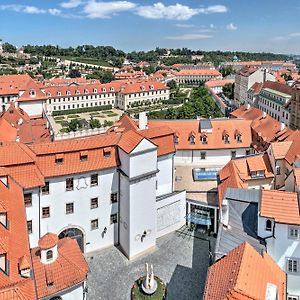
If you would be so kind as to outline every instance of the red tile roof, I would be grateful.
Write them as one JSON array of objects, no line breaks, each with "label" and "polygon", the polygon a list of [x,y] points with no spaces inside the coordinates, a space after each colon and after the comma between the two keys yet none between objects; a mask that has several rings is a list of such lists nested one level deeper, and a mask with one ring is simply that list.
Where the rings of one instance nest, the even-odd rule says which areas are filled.
[{"label": "red tile roof", "polygon": [[223,87],[227,84],[232,84],[236,81],[233,79],[224,79],[220,80],[210,80],[205,83],[205,87],[206,86],[209,88],[219,87]]},{"label": "red tile roof", "polygon": [[198,70],[181,70],[177,72],[174,72],[175,75],[180,77],[181,76],[214,76],[218,77],[222,75],[221,74],[218,70],[214,69],[200,69]]},{"label": "red tile roof", "polygon": [[269,283],[277,286],[278,300],[284,300],[286,295],[286,275],[272,259],[270,255],[265,252],[260,254],[251,246],[246,242],[245,242],[228,253],[227,255],[216,262],[210,267],[208,272],[203,300],[260,300],[265,299],[267,290]]},{"label": "red tile roof", "polygon": [[39,248],[43,250],[46,250],[51,248],[58,244],[58,236],[56,234],[52,233],[48,233],[39,239],[38,244]]},{"label": "red tile roof", "polygon": [[137,146],[137,145],[145,138],[136,132],[137,131],[130,130],[122,134],[122,136],[118,144],[119,147],[128,154],[132,152]]},{"label": "red tile roof", "polygon": [[70,238],[65,238],[58,241],[58,256],[56,260],[49,264],[42,264],[40,260],[40,248],[33,248],[31,251],[38,298],[42,298],[53,295],[60,291],[64,290],[82,282],[85,280],[89,269],[87,264],[76,241]]},{"label": "red tile roof", "polygon": [[273,219],[279,223],[300,225],[300,211],[298,199],[298,194],[296,193],[283,191],[273,190],[262,190],[262,196],[259,211],[260,216]]},{"label": "red tile roof", "polygon": [[[178,143],[175,147],[179,150],[194,149],[204,150],[205,149],[223,149],[246,148],[250,147],[251,143],[251,134],[250,121],[234,119],[211,119],[212,131],[211,133],[200,133],[200,120],[151,120],[147,122],[150,129],[154,129],[158,127],[166,126],[173,129],[178,138]],[[223,136],[224,130],[227,130],[230,142],[227,144],[224,143]],[[238,143],[236,139],[236,129],[240,130],[242,137],[242,142]],[[194,132],[195,138],[195,144],[190,144],[189,138],[192,131]],[[207,139],[207,144],[203,144],[201,141],[201,135],[206,135]]]},{"label": "red tile roof", "polygon": [[12,299],[30,300],[35,299],[35,292],[32,278],[22,278],[19,271],[19,264],[23,257],[30,257],[25,211],[23,195],[23,191],[9,176],[8,181],[8,188],[0,181],[0,187],[1,201],[7,214],[7,218],[9,223],[9,227],[0,226],[1,248],[7,252],[7,258],[9,262],[9,274],[8,276],[1,272],[0,273],[0,299],[9,299],[8,296],[12,297]]}]

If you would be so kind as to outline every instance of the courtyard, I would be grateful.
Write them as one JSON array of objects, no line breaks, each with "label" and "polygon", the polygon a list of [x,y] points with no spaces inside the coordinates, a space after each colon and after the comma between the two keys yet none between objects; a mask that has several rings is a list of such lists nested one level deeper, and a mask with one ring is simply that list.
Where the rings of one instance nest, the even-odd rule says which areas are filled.
[{"label": "courtyard", "polygon": [[210,263],[210,255],[215,243],[215,239],[197,231],[195,234],[189,232],[186,227],[176,232],[167,235],[157,240],[157,248],[152,252],[132,261],[128,261],[124,255],[116,248],[112,247],[90,254],[86,256],[90,269],[88,277],[88,300],[95,300],[99,299],[112,300],[129,300],[131,287],[134,281],[145,273],[145,262],[153,264],[154,268],[154,274],[159,277],[167,284],[168,295],[167,300],[191,300],[202,299],[205,283],[207,271]]}]

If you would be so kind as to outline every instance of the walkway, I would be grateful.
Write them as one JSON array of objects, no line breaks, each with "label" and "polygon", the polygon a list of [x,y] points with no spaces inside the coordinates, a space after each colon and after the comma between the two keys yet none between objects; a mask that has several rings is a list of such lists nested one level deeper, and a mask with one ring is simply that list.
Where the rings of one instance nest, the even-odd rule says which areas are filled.
[{"label": "walkway", "polygon": [[[134,281],[144,274],[144,265],[146,262],[154,264],[154,273],[160,277],[164,282],[168,283],[168,300],[185,300],[202,299],[203,292],[209,260],[209,241],[204,236],[197,238],[187,235],[187,231],[172,233],[157,240],[157,250],[136,260],[130,262],[125,258],[121,252],[114,247],[97,252],[87,257],[91,272],[88,277],[88,300],[104,299],[107,300],[129,300],[131,287]],[[215,239],[210,238],[212,245]]]}]

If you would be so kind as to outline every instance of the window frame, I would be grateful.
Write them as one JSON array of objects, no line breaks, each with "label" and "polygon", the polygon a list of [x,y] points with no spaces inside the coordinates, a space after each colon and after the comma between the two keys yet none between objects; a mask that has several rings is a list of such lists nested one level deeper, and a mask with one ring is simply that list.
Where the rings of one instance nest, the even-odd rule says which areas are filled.
[{"label": "window frame", "polygon": [[[45,206],[47,207],[42,207],[42,218],[49,218],[50,216],[50,206]],[[46,210],[48,210],[48,214],[46,215],[44,214],[44,210],[48,209]]]},{"label": "window frame", "polygon": [[[94,197],[90,199],[90,209],[95,209],[99,207],[99,198],[98,197]],[[95,201],[96,199],[96,205],[92,203],[94,199]]]},{"label": "window frame", "polygon": [[111,214],[110,217],[110,223],[111,225],[119,223],[118,222],[118,213],[114,213],[116,214]]},{"label": "window frame", "polygon": [[74,202],[69,202],[65,204],[65,213],[66,215],[73,214],[74,214]]},{"label": "window frame", "polygon": [[110,198],[111,204],[118,203],[118,194],[116,191],[115,193],[111,193]]},{"label": "window frame", "polygon": [[50,193],[50,183],[49,181],[45,181],[45,185],[43,187],[42,185],[41,192],[42,190],[42,195],[49,195]]},{"label": "window frame", "polygon": [[[90,179],[90,186],[92,187],[100,185],[99,184],[99,177],[98,173],[93,173],[95,174],[91,174]],[[93,176],[98,176],[96,177],[97,179],[94,183],[93,180]]]},{"label": "window frame", "polygon": [[[90,222],[90,224],[91,230],[95,230],[99,229],[99,220],[97,217],[96,219],[92,219]],[[97,226],[94,225],[95,223],[96,225]]]},{"label": "window frame", "polygon": [[[291,257],[287,257],[286,260],[286,273],[291,274],[299,274],[299,259],[297,258]],[[290,267],[290,262],[292,262],[292,266],[291,264],[292,269],[288,268]],[[294,267],[296,266],[296,271],[294,271]],[[296,265],[293,264],[296,263]]]},{"label": "window frame", "polygon": [[68,177],[65,182],[66,186],[64,187],[66,187],[66,191],[73,191],[74,189],[74,178],[72,177]]},{"label": "window frame", "polygon": [[[25,207],[32,207],[32,192],[28,192],[30,193],[24,193],[24,197],[23,195],[24,199],[24,203]],[[26,198],[26,196],[27,196],[30,195],[30,199]],[[27,201],[30,200],[30,201],[28,204]]]}]

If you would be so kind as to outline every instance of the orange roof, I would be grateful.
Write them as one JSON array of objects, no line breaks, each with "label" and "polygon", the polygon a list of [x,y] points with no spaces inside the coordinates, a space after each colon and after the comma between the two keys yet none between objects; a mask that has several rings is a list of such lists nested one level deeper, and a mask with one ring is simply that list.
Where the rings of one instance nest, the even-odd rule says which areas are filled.
[{"label": "orange roof", "polygon": [[142,82],[132,83],[122,85],[121,90],[120,88],[120,93],[125,94],[137,93],[146,92],[156,91],[163,90],[169,90],[169,86],[168,88],[164,83],[157,81],[146,81]]},{"label": "orange roof", "polygon": [[286,275],[273,260],[270,255],[265,252],[260,254],[250,245],[246,241],[244,243],[232,250],[227,255],[216,262],[210,267],[208,272],[203,300],[256,300],[265,299],[267,289],[269,284],[274,284],[277,288],[278,296],[278,300],[284,300],[286,291]]},{"label": "orange roof", "polygon": [[200,69],[196,70],[181,70],[178,72],[173,73],[177,76],[221,76],[221,74],[218,70],[214,69]]},{"label": "orange roof", "polygon": [[[148,121],[148,127],[153,129],[159,127],[166,126],[173,129],[178,136],[178,143],[175,147],[179,150],[190,149],[204,150],[215,149],[223,149],[246,148],[250,147],[251,143],[251,134],[250,121],[234,119],[211,119],[212,131],[211,133],[201,133],[200,130],[200,120],[152,120]],[[238,143],[235,136],[236,129],[239,129],[242,134],[242,142]],[[227,144],[224,143],[223,137],[223,133],[225,129],[227,130],[229,137],[230,142]],[[195,144],[190,144],[189,137],[191,132],[195,132]],[[207,144],[202,144],[200,137],[204,134],[207,136]]]},{"label": "orange roof", "polygon": [[70,238],[65,238],[58,241],[57,245],[58,247],[58,256],[56,260],[49,264],[42,264],[40,260],[40,248],[34,248],[31,250],[36,286],[38,297],[40,299],[57,293],[58,292],[71,287],[84,281],[89,270],[88,266],[80,249],[76,241]]},{"label": "orange roof", "polygon": [[36,118],[30,118],[26,112],[20,108],[15,107],[14,103],[12,102],[7,110],[1,115],[0,120],[6,120],[9,124],[10,128],[7,128],[7,132],[14,131],[16,131],[15,138],[9,138],[7,133],[5,135],[4,141],[16,140],[17,136],[20,142],[27,143],[31,143],[45,141],[50,141],[50,130],[47,125],[47,119],[42,117]]},{"label": "orange roof", "polygon": [[136,147],[144,138],[143,136],[132,130],[128,130],[130,131],[126,131],[122,136],[118,144],[118,145],[121,149],[127,153],[131,153]]},{"label": "orange roof", "polygon": [[300,131],[298,130],[293,132],[286,138],[286,141],[292,141],[292,143],[285,157],[286,161],[291,165],[292,165],[296,158],[300,153],[300,146],[299,148],[300,142]]},{"label": "orange roof", "polygon": [[219,87],[223,87],[227,84],[232,84],[236,81],[233,79],[224,79],[220,80],[210,80],[205,83],[205,86],[209,87],[207,88]]},{"label": "orange roof", "polygon": [[0,225],[1,247],[4,251],[6,246],[7,257],[9,264],[9,274],[8,276],[1,272],[0,273],[0,299],[11,299],[6,297],[10,296],[14,299],[30,300],[35,298],[35,292],[32,278],[25,279],[20,275],[19,268],[19,262],[24,257],[30,257],[25,211],[23,195],[23,191],[9,176],[8,180],[8,184],[7,188],[0,180],[0,186],[1,202],[3,203],[6,210],[9,224],[9,230]]},{"label": "orange roof", "polygon": [[281,142],[275,142],[271,143],[271,147],[273,155],[275,159],[284,159],[286,156],[292,144],[292,141],[285,141]]},{"label": "orange roof", "polygon": [[17,135],[17,129],[14,127],[4,119],[1,118],[0,121],[0,141],[16,141]]},{"label": "orange roof", "polygon": [[58,244],[58,236],[56,234],[52,233],[48,233],[41,237],[38,242],[38,246],[43,250],[46,250],[51,248]]},{"label": "orange roof", "polygon": [[299,208],[298,197],[297,193],[283,191],[273,190],[262,190],[262,195],[260,207],[260,216],[274,219],[277,223],[294,224],[300,225],[300,213]]},{"label": "orange roof", "polygon": [[294,172],[295,181],[295,185],[299,188],[300,188],[300,168],[294,168],[293,172]]},{"label": "orange roof", "polygon": [[224,166],[219,172],[220,183],[218,187],[219,205],[222,206],[222,202],[227,188],[248,188],[248,182],[252,179],[251,172],[264,171],[264,178],[273,178],[274,176],[272,168],[269,159],[268,155],[263,153],[255,155],[233,159]]}]

